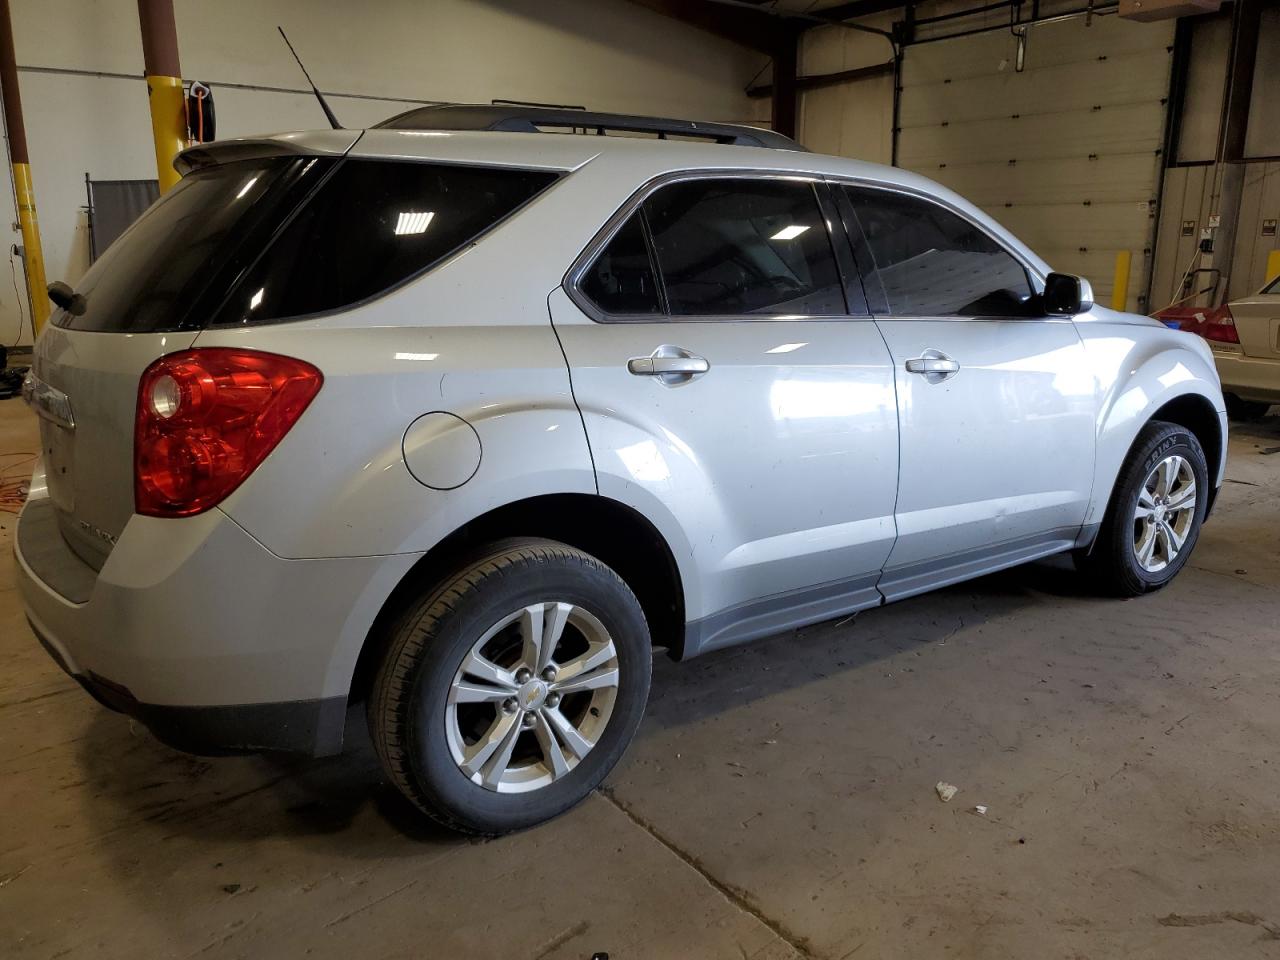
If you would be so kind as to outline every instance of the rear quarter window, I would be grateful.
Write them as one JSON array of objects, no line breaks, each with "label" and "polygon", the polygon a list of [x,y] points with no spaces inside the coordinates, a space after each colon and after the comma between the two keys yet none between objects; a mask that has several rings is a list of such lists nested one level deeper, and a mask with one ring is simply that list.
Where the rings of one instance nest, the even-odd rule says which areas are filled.
[{"label": "rear quarter window", "polygon": [[[306,180],[322,173],[323,164],[299,158],[277,157],[234,162],[202,169],[185,176],[106,249],[75,287],[84,298],[85,308],[79,315],[58,310],[52,322],[65,328],[98,332],[148,333],[200,327],[209,310],[202,297],[231,265],[238,251],[294,206]],[[215,302],[220,303],[227,292],[224,285]]]},{"label": "rear quarter window", "polygon": [[427,162],[345,159],[295,214],[245,276],[214,319],[214,325],[250,325],[301,317],[348,307],[381,295],[432,267],[476,239],[549,186],[559,175],[552,172],[439,164]]}]

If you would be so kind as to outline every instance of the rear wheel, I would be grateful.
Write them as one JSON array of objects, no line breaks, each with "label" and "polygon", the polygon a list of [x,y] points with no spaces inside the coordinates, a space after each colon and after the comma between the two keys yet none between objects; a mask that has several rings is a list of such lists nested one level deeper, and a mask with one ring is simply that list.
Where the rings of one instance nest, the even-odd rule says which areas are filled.
[{"label": "rear wheel", "polygon": [[1208,479],[1205,455],[1196,437],[1182,426],[1155,421],[1147,425],[1139,435],[1118,479],[1104,521],[1091,551],[1078,553],[1076,562],[1106,590],[1123,596],[1135,596],[1158,589],[1172,580],[1187,561],[1197,541],[1207,502]]},{"label": "rear wheel", "polygon": [[556,542],[527,540],[500,542],[428,593],[396,626],[367,707],[371,736],[387,774],[417,807],[443,824],[468,833],[497,834],[530,826],[565,811],[594,789],[620,758],[642,719],[652,669],[650,638],[641,608],[627,585],[610,569],[590,555]]},{"label": "rear wheel", "polygon": [[1250,421],[1259,419],[1266,415],[1272,404],[1265,402],[1244,400],[1233,394],[1224,394],[1227,413],[1230,418],[1240,421]]}]

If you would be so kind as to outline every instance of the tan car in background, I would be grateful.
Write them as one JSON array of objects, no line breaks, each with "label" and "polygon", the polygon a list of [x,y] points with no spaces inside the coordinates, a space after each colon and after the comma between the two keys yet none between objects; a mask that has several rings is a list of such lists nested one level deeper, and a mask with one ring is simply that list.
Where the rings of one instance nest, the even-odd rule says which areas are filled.
[{"label": "tan car in background", "polygon": [[1233,419],[1248,420],[1260,418],[1275,404],[1280,404],[1280,277],[1276,277],[1256,295],[1234,301],[1219,311],[1198,331],[1209,341],[1220,376],[1229,414]]}]

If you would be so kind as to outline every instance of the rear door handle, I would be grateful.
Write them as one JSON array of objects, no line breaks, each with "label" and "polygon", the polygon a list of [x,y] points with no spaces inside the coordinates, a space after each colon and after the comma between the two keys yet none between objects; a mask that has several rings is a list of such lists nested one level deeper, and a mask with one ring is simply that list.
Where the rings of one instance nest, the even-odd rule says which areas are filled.
[{"label": "rear door handle", "polygon": [[922,357],[907,359],[904,365],[907,372],[924,376],[929,383],[936,383],[941,382],[955,375],[960,370],[960,364],[955,360],[936,350],[925,350]]},{"label": "rear door handle", "polygon": [[659,377],[665,384],[676,384],[686,382],[709,371],[710,365],[706,359],[679,348],[662,345],[650,356],[629,359],[627,365],[628,371],[634,375]]},{"label": "rear door handle", "polygon": [[959,371],[959,364],[955,360],[932,358],[917,358],[907,360],[905,365],[908,372],[924,374],[941,373],[954,373]]}]

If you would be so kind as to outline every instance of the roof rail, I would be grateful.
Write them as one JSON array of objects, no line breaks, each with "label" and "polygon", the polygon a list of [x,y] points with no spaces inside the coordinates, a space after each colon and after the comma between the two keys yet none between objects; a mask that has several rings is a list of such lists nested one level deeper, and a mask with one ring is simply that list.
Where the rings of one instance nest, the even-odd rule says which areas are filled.
[{"label": "roof rail", "polygon": [[669,119],[587,111],[569,108],[540,107],[503,104],[437,104],[416,108],[379,123],[375,127],[387,129],[477,131],[541,132],[544,127],[580,129],[602,135],[609,131],[652,133],[664,140],[669,135],[710,140],[718,143],[803,151],[803,147],[790,138],[770,130],[746,125]]}]

